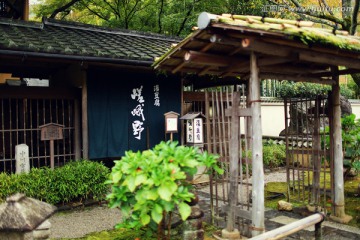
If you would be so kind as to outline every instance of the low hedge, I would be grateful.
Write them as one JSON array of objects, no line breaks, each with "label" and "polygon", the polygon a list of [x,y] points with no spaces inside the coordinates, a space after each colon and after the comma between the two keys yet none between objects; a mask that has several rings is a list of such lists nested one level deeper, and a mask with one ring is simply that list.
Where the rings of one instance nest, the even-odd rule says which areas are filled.
[{"label": "low hedge", "polygon": [[286,150],[285,145],[281,145],[272,144],[268,145],[264,145],[263,148],[263,160],[264,166],[271,169],[272,168],[276,168],[280,166],[284,166],[286,163]]},{"label": "low hedge", "polygon": [[108,178],[109,173],[109,169],[101,163],[85,160],[71,162],[61,167],[52,170],[46,167],[42,168],[32,168],[28,174],[14,174],[0,173],[0,201],[4,201],[6,197],[17,192],[23,193],[30,197],[56,205],[63,204],[74,201],[81,201],[87,199],[103,200],[109,189],[104,183]]}]

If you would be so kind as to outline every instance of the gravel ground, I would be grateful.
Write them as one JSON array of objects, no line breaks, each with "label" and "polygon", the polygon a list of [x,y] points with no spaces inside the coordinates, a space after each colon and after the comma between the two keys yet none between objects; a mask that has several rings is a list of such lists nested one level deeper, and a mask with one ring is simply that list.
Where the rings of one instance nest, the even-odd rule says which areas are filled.
[{"label": "gravel ground", "polygon": [[84,209],[80,209],[74,210],[67,212],[59,212],[52,216],[49,220],[51,224],[51,234],[50,238],[54,239],[65,238],[77,238],[82,237],[87,234],[93,232],[99,232],[103,230],[113,229],[115,225],[119,222],[121,218],[120,211],[117,209],[110,209],[106,206],[96,206],[92,207],[87,207]]},{"label": "gravel ground", "polygon": [[[51,224],[51,239],[72,238],[77,238],[82,237],[88,233],[97,232],[104,230],[113,229],[115,225],[119,222],[121,218],[120,211],[117,209],[110,209],[105,205],[101,206],[87,207],[84,209],[80,209],[69,211],[62,211],[57,213],[49,219]],[[285,181],[286,177],[286,173],[284,169],[276,172],[265,174],[265,182],[278,182]]]},{"label": "gravel ground", "polygon": [[[105,205],[99,206],[98,205],[91,207],[87,207],[84,209],[78,208],[80,209],[69,211],[62,211],[57,213],[49,219],[51,224],[51,239],[72,238],[77,238],[82,237],[89,233],[95,232],[99,232],[103,230],[113,229],[114,227],[121,219],[120,211],[117,209],[110,209]],[[360,229],[347,226],[342,224],[330,223],[326,221],[323,225],[329,234],[325,234],[327,238],[323,239],[360,239]],[[286,181],[286,171],[282,169],[282,170],[265,174],[265,183],[270,182],[282,182]],[[208,193],[209,187],[207,186],[197,188],[199,192]],[[272,211],[279,215],[284,214],[277,211]],[[330,237],[331,233],[335,236],[332,238]],[[295,237],[290,239],[301,239],[294,236]],[[205,203],[203,207],[207,208]],[[271,218],[276,216],[274,214]]]}]

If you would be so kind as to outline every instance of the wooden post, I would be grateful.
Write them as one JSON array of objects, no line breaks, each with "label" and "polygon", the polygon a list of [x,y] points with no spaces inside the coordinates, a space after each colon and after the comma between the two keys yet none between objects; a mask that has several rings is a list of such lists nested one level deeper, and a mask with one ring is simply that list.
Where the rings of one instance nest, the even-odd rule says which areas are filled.
[{"label": "wooden post", "polygon": [[24,0],[23,7],[23,11],[22,15],[23,14],[22,18],[24,21],[28,21],[29,19],[29,0]]},{"label": "wooden post", "polygon": [[81,156],[81,129],[80,116],[81,112],[78,99],[75,99],[74,110],[74,116],[75,134],[75,140],[74,144],[75,154],[75,160],[80,160]]},{"label": "wooden post", "polygon": [[84,159],[88,159],[88,120],[87,101],[87,86],[86,77],[83,77],[82,82],[82,132],[83,150],[83,154],[82,158]]},{"label": "wooden post", "polygon": [[234,231],[235,221],[235,209],[237,201],[238,195],[238,168],[239,150],[238,152],[239,142],[238,135],[239,129],[239,118],[238,113],[239,93],[235,92],[233,96],[231,112],[231,130],[230,153],[230,181],[229,202],[230,207],[228,212],[227,231],[231,232]]},{"label": "wooden post", "polygon": [[51,169],[54,169],[54,141],[52,138],[50,141],[50,163]]},{"label": "wooden post", "polygon": [[334,125],[332,126],[333,132],[332,140],[333,142],[333,150],[332,148],[334,159],[334,211],[330,217],[335,221],[345,223],[349,222],[353,218],[345,214],[344,186],[343,167],[342,137],[341,120],[340,95],[340,90],[338,72],[338,68],[333,66],[332,71],[333,75],[332,78],[336,82],[332,87],[333,118],[333,121],[329,121]]},{"label": "wooden post", "polygon": [[264,232],[264,174],[263,163],[262,140],[261,106],[260,97],[260,85],[259,72],[257,64],[257,58],[254,52],[251,52],[250,63],[250,71],[249,88],[251,100],[250,101],[252,112],[252,187],[253,185],[252,194],[252,237],[256,236]]}]

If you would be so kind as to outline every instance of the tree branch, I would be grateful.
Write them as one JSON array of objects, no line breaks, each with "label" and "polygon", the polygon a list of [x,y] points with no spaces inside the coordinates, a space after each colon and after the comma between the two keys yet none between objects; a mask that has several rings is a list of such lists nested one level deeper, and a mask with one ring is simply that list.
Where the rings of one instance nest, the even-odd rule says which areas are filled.
[{"label": "tree branch", "polygon": [[[281,6],[291,12],[301,15],[301,14],[309,16],[315,18],[332,22],[335,24],[337,24],[341,25],[343,30],[349,30],[349,26],[348,26],[347,22],[342,19],[338,18],[333,15],[322,13],[323,12],[314,11],[307,9],[301,5],[298,1],[294,0],[290,0],[294,5],[296,7],[292,7],[287,4]],[[271,3],[275,5],[279,5],[279,4],[271,0],[267,0]]]},{"label": "tree branch", "polygon": [[350,34],[353,35],[356,33],[356,30],[358,23],[357,21],[359,10],[360,5],[359,0],[355,1],[355,3],[352,15],[351,23]]},{"label": "tree branch", "polygon": [[97,12],[93,10],[86,4],[82,2],[83,6],[89,11],[96,16],[106,21],[109,21],[107,17],[103,16]]},{"label": "tree branch", "polygon": [[182,24],[181,24],[179,29],[176,35],[177,36],[179,36],[183,29],[184,29],[185,25],[186,22],[191,14],[193,8],[189,8],[185,17],[183,20]]},{"label": "tree branch", "polygon": [[162,23],[161,21],[164,8],[164,0],[161,0],[160,9],[158,17],[158,26],[159,28],[158,33],[161,33],[162,31]]},{"label": "tree branch", "polygon": [[54,10],[52,14],[51,14],[49,18],[55,18],[58,13],[63,12],[65,11],[76,3],[81,1],[83,0],[71,0],[70,2],[66,4],[61,7]]}]

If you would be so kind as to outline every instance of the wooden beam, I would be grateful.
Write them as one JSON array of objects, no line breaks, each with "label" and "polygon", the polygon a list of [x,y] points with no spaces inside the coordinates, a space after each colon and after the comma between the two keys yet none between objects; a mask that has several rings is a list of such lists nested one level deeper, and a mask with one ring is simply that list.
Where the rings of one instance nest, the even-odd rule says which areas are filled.
[{"label": "wooden beam", "polygon": [[206,74],[212,67],[213,66],[206,66],[208,67],[204,67],[198,74],[200,76],[202,76]]},{"label": "wooden beam", "polygon": [[[342,75],[345,75],[357,73],[360,73],[360,70],[358,69],[342,69],[344,70],[340,70],[336,72],[340,75],[338,76]],[[318,72],[316,73],[314,73],[310,76],[317,77],[328,77],[333,76],[333,74],[335,74],[330,71],[324,71],[326,70]]]},{"label": "wooden beam", "polygon": [[230,65],[233,65],[239,62],[243,62],[244,60],[245,59],[232,57],[223,56],[216,54],[212,54],[204,53],[193,51],[187,51],[184,56],[184,61],[191,63],[200,64],[209,66],[226,67]]},{"label": "wooden beam", "polygon": [[218,76],[222,77],[226,77],[229,76],[233,73],[235,72],[239,73],[240,72],[244,72],[249,71],[249,61],[246,61],[236,65],[231,65],[223,70],[222,69],[222,73]]},{"label": "wooden beam", "polygon": [[184,66],[188,63],[185,61],[183,62],[182,62],[171,71],[172,74],[174,74],[180,70],[182,67],[183,69],[183,65]]},{"label": "wooden beam", "polygon": [[338,56],[334,54],[322,53],[307,51],[300,51],[299,54],[299,60],[309,62],[318,63],[335,66],[344,66],[348,68],[356,69],[360,70],[360,63],[359,59],[348,58],[346,57]]},{"label": "wooden beam", "polygon": [[307,62],[318,63],[328,66],[345,66],[349,68],[356,69],[360,69],[360,61],[356,61],[356,59],[348,57],[339,56],[339,54],[335,54],[320,52],[316,52],[309,49],[294,48],[286,46],[282,46],[274,44],[262,42],[258,40],[252,39],[242,39],[242,45],[244,50],[254,51],[269,55],[284,57],[290,57],[294,58],[296,53],[297,53],[299,61],[303,61]]},{"label": "wooden beam", "polygon": [[335,83],[332,79],[324,79],[308,76],[303,76],[299,75],[299,76],[288,74],[283,74],[265,73],[260,73],[260,78],[263,79],[285,80],[288,80],[298,82],[309,82],[313,83],[326,84],[331,85]]},{"label": "wooden beam", "polygon": [[271,44],[263,42],[253,39],[246,38],[242,40],[242,46],[243,50],[259,52],[265,54],[273,56],[278,56],[287,58],[289,57],[294,58],[294,54],[293,53],[294,49],[280,47],[279,45]]},{"label": "wooden beam", "polygon": [[264,58],[259,58],[258,62],[258,66],[260,67],[264,66],[268,66],[280,64],[292,62],[298,60],[295,58],[289,57],[285,58],[281,57],[273,58],[275,57],[262,57]]},{"label": "wooden beam", "polygon": [[284,65],[268,66],[260,66],[260,72],[278,73],[283,74],[296,74],[300,75],[309,74],[318,69],[316,69],[309,67],[296,66],[283,64]]}]

